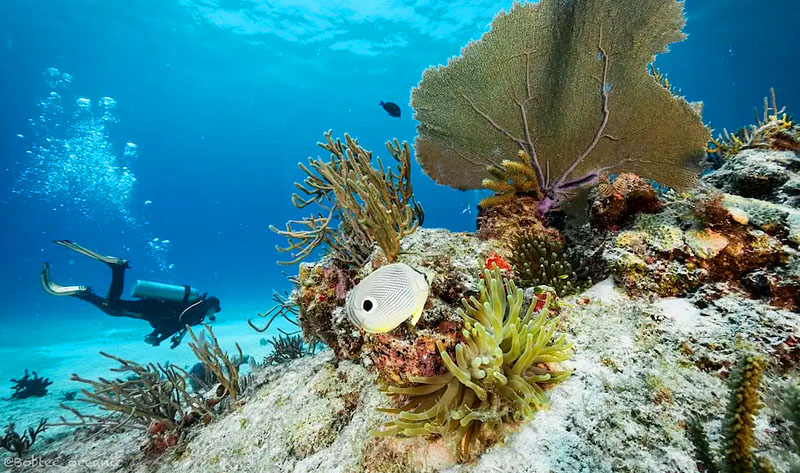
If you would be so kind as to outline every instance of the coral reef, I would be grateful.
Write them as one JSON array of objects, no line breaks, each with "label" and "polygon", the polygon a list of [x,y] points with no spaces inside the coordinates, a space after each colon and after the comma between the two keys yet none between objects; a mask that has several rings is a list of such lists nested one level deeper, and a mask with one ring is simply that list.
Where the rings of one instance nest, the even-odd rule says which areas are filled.
[{"label": "coral reef", "polygon": [[773,203],[796,208],[800,207],[800,158],[795,153],[788,151],[769,151],[749,149],[728,158],[720,168],[704,176],[704,181],[727,193],[769,201]]},{"label": "coral reef", "polygon": [[47,419],[42,419],[36,428],[30,427],[21,434],[16,432],[15,423],[11,422],[7,425],[3,436],[0,440],[0,448],[5,450],[21,458],[25,456],[35,442],[39,435],[47,429]]},{"label": "coral reef", "polygon": [[307,343],[321,342],[333,350],[338,358],[348,358],[356,356],[362,343],[361,337],[350,335],[351,329],[348,321],[338,325],[334,317],[334,311],[343,306],[347,292],[355,285],[355,278],[351,271],[341,269],[331,258],[324,258],[316,264],[304,263],[300,265],[295,288],[291,296],[298,306],[298,322]]},{"label": "coral reef", "polygon": [[47,393],[47,387],[53,383],[47,377],[39,377],[37,373],[33,371],[33,377],[31,377],[27,369],[26,369],[22,378],[9,380],[15,385],[11,388],[15,391],[11,394],[10,400],[16,400],[25,399],[31,397],[44,397]]},{"label": "coral reef", "polygon": [[269,364],[280,364],[288,362],[301,357],[307,354],[313,354],[314,350],[313,346],[309,351],[305,348],[302,336],[297,335],[282,334],[267,341],[273,346],[273,352],[265,358],[264,363]]},{"label": "coral reef", "polygon": [[[331,471],[377,473],[407,473],[519,471],[534,473],[625,472],[654,472],[697,473],[697,464],[685,427],[696,411],[706,414],[710,448],[717,453],[727,398],[724,381],[737,361],[744,340],[765,357],[764,387],[782,386],[782,377],[797,370],[798,354],[792,350],[800,339],[800,319],[796,314],[750,298],[726,284],[706,284],[690,298],[632,299],[607,279],[560,306],[558,331],[566,330],[576,349],[567,363],[576,370],[557,387],[546,391],[550,409],[537,411],[535,422],[510,422],[503,442],[496,443],[473,461],[454,466],[455,456],[450,439],[433,436],[373,436],[369,433],[394,418],[376,409],[388,401],[374,384],[376,377],[388,386],[413,387],[403,373],[433,376],[449,373],[434,342],[442,341],[448,355],[456,365],[455,345],[466,342],[462,337],[464,322],[454,309],[454,303],[477,292],[480,271],[497,248],[496,242],[477,239],[474,234],[423,228],[403,240],[400,261],[431,274],[431,300],[414,332],[403,327],[379,337],[358,333],[339,312],[344,300],[327,305],[331,336],[343,345],[358,339],[359,349],[349,353],[357,362],[335,357],[330,349],[283,364],[259,368],[250,389],[233,408],[218,412],[210,424],[189,431],[169,453],[143,463],[139,454],[141,434],[123,432],[86,439],[60,438],[46,447],[64,459],[81,460],[80,467],[64,468],[64,473],[107,472],[107,464],[93,461],[108,459],[131,473],[209,473],[223,471]],[[766,402],[757,417],[754,433],[759,456],[769,459],[777,471],[790,471],[791,463],[800,459],[793,451],[793,429],[779,402]],[[301,308],[313,296],[337,293],[336,264],[326,256],[299,278],[309,299],[291,297]],[[377,251],[370,262],[347,277],[356,280],[386,262]],[[523,308],[533,300],[533,289],[524,292]],[[687,201],[684,212],[692,216],[695,207]],[[728,214],[711,229],[730,222]]]},{"label": "coral reef", "polygon": [[764,97],[763,114],[760,118],[757,109],[755,115],[756,123],[746,126],[731,134],[726,128],[717,138],[711,140],[708,146],[708,153],[712,163],[724,165],[727,159],[734,156],[747,149],[764,149],[796,151],[800,151],[800,128],[793,123],[785,112],[785,107],[778,108],[775,90],[770,88],[770,99]]},{"label": "coral reef", "polygon": [[614,177],[610,182],[601,182],[593,192],[590,210],[590,220],[593,227],[603,230],[615,230],[633,216],[639,213],[655,213],[660,211],[663,207],[652,184],[646,180],[634,174],[624,173]]},{"label": "coral reef", "polygon": [[387,262],[378,251],[360,271],[349,273],[341,270],[329,259],[324,258],[316,265],[302,264],[298,278],[298,284],[292,296],[297,301],[300,311],[300,322],[304,332],[317,334],[334,352],[338,359],[359,359],[368,366],[375,368],[381,379],[394,383],[406,383],[408,376],[427,376],[444,369],[441,359],[436,353],[436,340],[442,341],[448,346],[458,339],[463,323],[452,309],[467,293],[476,289],[478,281],[477,275],[492,251],[492,244],[481,241],[470,234],[451,234],[444,230],[421,229],[403,240],[403,250],[398,260],[427,274],[430,282],[430,294],[420,320],[413,329],[403,326],[384,334],[367,334],[359,330],[347,320],[343,308],[347,291],[353,284]]},{"label": "coral reef", "polygon": [[104,415],[84,414],[73,408],[63,405],[61,406],[75,415],[79,420],[71,421],[61,417],[61,425],[76,426],[92,426],[104,431],[115,431],[126,428],[149,430],[153,424],[162,425],[171,433],[186,427],[203,418],[210,419],[212,413],[206,400],[202,396],[188,393],[187,372],[174,365],[149,364],[143,365],[102,352],[102,356],[118,362],[120,366],[112,368],[113,372],[129,375],[124,379],[112,379],[100,378],[96,380],[85,379],[73,373],[71,380],[86,384],[89,389],[80,389],[83,396],[80,401],[97,407],[108,413]]},{"label": "coral reef", "polygon": [[548,293],[539,294],[522,315],[523,291],[517,288],[512,281],[503,277],[499,268],[484,271],[484,277],[479,285],[480,299],[463,300],[464,308],[457,311],[464,322],[463,341],[455,345],[455,361],[438,340],[437,347],[447,369],[446,373],[435,376],[408,378],[416,385],[408,387],[388,386],[384,391],[393,397],[406,399],[399,407],[383,410],[397,415],[377,433],[381,435],[439,435],[453,438],[459,458],[466,459],[498,440],[509,422],[533,418],[536,411],[549,405],[543,389],[566,379],[570,372],[559,370],[552,364],[568,360],[571,348],[564,335],[554,338],[557,319],[548,317],[553,295]]},{"label": "coral reef", "polygon": [[[800,237],[800,212],[781,204],[719,192],[708,188],[701,188],[690,194],[669,196],[661,199],[661,207],[657,213],[639,213],[619,226],[609,226],[605,220],[597,223],[597,229],[606,231],[585,247],[599,246],[603,248],[603,257],[615,278],[631,293],[641,295],[676,296],[697,290],[704,283],[719,281],[730,282],[752,291],[755,296],[770,298],[773,304],[792,309],[800,306],[797,290],[800,286],[797,245]],[[598,190],[594,195],[593,207],[601,206],[605,199]],[[756,153],[772,153],[768,151],[751,150]]]},{"label": "coral reef", "polygon": [[476,223],[477,235],[481,240],[495,240],[493,243],[510,251],[511,247],[509,243],[516,237],[525,232],[531,232],[544,235],[552,239],[562,241],[563,237],[554,229],[547,226],[545,221],[537,214],[538,202],[535,198],[527,196],[519,196],[506,203],[480,207]]},{"label": "coral reef", "polygon": [[565,252],[563,246],[558,240],[554,240],[543,235],[527,232],[515,238],[510,259],[514,276],[522,287],[529,287],[543,285],[549,286],[555,290],[559,297],[570,295],[591,284],[576,258],[570,258]]},{"label": "coral reef", "polygon": [[[326,244],[333,258],[345,265],[362,266],[372,251],[372,245],[377,244],[390,262],[395,260],[403,237],[413,232],[422,223],[424,216],[421,205],[414,199],[411,181],[410,152],[407,142],[401,144],[396,140],[385,143],[390,155],[398,163],[396,173],[391,167],[385,168],[381,159],[377,158],[377,168],[372,168],[372,153],[360,147],[358,142],[345,133],[345,142],[331,140],[331,130],[325,134],[326,142],[318,145],[332,154],[329,160],[309,158],[308,166],[299,164],[307,176],[303,182],[295,185],[303,195],[296,193],[292,196],[293,205],[301,209],[316,203],[324,212],[299,221],[287,222],[285,231],[270,227],[275,232],[288,238],[289,246],[277,248],[283,252],[292,252],[292,259],[284,264],[294,264],[308,257],[317,247]],[[293,224],[303,229],[292,228]]]},{"label": "coral reef", "polygon": [[199,338],[195,335],[191,328],[186,326],[192,341],[188,344],[192,351],[209,372],[213,373],[213,377],[219,384],[217,394],[220,398],[228,394],[234,402],[239,396],[239,367],[245,358],[238,343],[234,343],[238,354],[232,358],[221,347],[210,326],[203,324],[208,336]]},{"label": "coral reef", "polygon": [[[515,3],[508,12],[498,13],[484,37],[465,46],[460,56],[450,60],[446,66],[427,68],[419,85],[412,92],[412,105],[419,124],[416,144],[417,158],[426,173],[438,182],[460,189],[476,189],[487,183],[502,195],[486,203],[504,202],[524,189],[536,198],[541,215],[555,208],[579,188],[596,183],[607,172],[620,166],[675,188],[685,188],[696,179],[696,168],[689,160],[702,157],[710,135],[695,110],[683,99],[663,88],[648,71],[648,64],[671,43],[684,39],[682,3],[672,0],[626,0],[622,1],[582,0],[575,4],[549,0],[534,3]],[[508,161],[520,155],[523,161]]]}]

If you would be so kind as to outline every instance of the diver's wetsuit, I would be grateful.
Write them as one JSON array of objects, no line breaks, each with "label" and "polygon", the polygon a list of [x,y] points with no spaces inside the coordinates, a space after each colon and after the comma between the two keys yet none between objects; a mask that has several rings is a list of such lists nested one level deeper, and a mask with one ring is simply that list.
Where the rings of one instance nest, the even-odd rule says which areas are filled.
[{"label": "diver's wetsuit", "polygon": [[74,296],[93,304],[108,315],[147,320],[155,330],[144,339],[149,343],[157,345],[171,336],[178,334],[180,338],[173,340],[173,344],[177,346],[185,333],[185,325],[196,325],[202,322],[209,308],[205,298],[191,303],[187,301],[174,302],[147,298],[132,300],[121,300],[124,284],[124,275],[128,265],[110,265],[112,272],[111,284],[105,299],[99,296],[90,290],[76,294]]},{"label": "diver's wetsuit", "polygon": [[91,288],[83,286],[73,287],[64,287],[52,282],[49,277],[49,263],[45,263],[42,273],[42,283],[46,291],[54,295],[69,295],[90,303],[109,315],[117,317],[127,317],[149,321],[153,331],[144,338],[146,342],[156,346],[171,336],[171,349],[179,345],[186,332],[186,327],[201,324],[207,315],[213,320],[213,314],[220,311],[219,300],[215,297],[202,297],[198,301],[189,302],[186,298],[182,301],[167,301],[149,298],[130,300],[121,299],[124,284],[125,270],[129,267],[127,261],[109,257],[104,257],[71,242],[63,240],[57,243],[93,258],[105,262],[112,270],[112,279],[107,295],[103,298],[94,293]]}]

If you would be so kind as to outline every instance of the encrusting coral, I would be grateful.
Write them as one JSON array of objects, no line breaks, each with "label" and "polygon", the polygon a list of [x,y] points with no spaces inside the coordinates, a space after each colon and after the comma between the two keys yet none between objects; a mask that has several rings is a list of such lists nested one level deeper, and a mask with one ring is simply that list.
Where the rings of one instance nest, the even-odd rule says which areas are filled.
[{"label": "encrusting coral", "polygon": [[[545,0],[514,5],[510,10],[496,15],[490,30],[481,39],[470,43],[445,66],[428,68],[412,94],[412,104],[419,122],[416,144],[417,158],[426,173],[439,183],[462,189],[475,189],[486,185],[500,192],[500,196],[484,203],[498,203],[523,189],[534,195],[540,194],[538,210],[543,214],[557,207],[579,188],[597,183],[603,174],[620,166],[674,188],[685,188],[696,180],[697,168],[690,160],[702,157],[710,135],[695,110],[686,101],[662,87],[647,70],[655,54],[664,52],[669,44],[683,39],[683,3],[673,0],[582,0],[570,2]],[[522,161],[509,161],[521,155]]]},{"label": "encrusting coral", "polygon": [[377,157],[377,168],[372,167],[372,153],[362,148],[356,140],[345,134],[345,142],[331,140],[331,130],[325,133],[326,142],[317,144],[332,154],[329,160],[309,158],[309,165],[298,164],[307,176],[303,182],[295,185],[303,195],[296,193],[292,196],[293,205],[302,209],[314,202],[325,211],[302,220],[287,222],[285,231],[270,227],[275,232],[288,238],[289,246],[277,248],[283,252],[292,252],[292,259],[284,264],[294,264],[309,256],[315,249],[326,243],[333,258],[347,265],[362,266],[371,254],[373,244],[378,244],[390,262],[395,260],[400,249],[400,240],[420,226],[424,217],[421,205],[414,199],[411,177],[410,150],[407,143],[394,140],[386,143],[387,151],[397,163],[396,173],[391,167],[385,168],[381,159]]},{"label": "encrusting coral", "polygon": [[634,174],[622,173],[607,181],[601,182],[590,194],[590,203],[589,216],[593,228],[608,230],[618,228],[629,218],[639,213],[654,213],[660,211],[663,206],[652,183]]},{"label": "encrusting coral", "polygon": [[521,286],[526,287],[545,285],[552,287],[560,298],[574,293],[582,287],[592,284],[581,272],[577,262],[573,258],[574,265],[570,262],[561,242],[546,235],[532,232],[525,232],[515,238],[512,244],[512,251],[510,259],[514,275]]},{"label": "encrusting coral", "polygon": [[550,318],[549,314],[554,295],[550,292],[539,292],[526,311],[522,314],[523,292],[512,281],[503,277],[499,268],[484,271],[479,287],[479,298],[471,297],[458,312],[464,323],[463,341],[455,346],[454,358],[438,340],[437,345],[448,373],[430,377],[409,377],[410,382],[417,384],[409,387],[388,386],[384,392],[401,401],[401,407],[382,410],[397,415],[376,435],[439,435],[455,441],[458,457],[463,460],[501,438],[508,423],[533,418],[537,410],[549,406],[544,391],[547,387],[565,380],[571,372],[557,369],[553,364],[567,360],[571,354],[571,345],[564,334],[554,338],[558,317]]}]

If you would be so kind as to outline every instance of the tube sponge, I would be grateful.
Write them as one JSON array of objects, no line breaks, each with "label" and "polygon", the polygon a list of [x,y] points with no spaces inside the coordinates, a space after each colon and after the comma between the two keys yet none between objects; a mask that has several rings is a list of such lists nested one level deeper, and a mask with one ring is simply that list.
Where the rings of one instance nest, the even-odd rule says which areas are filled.
[{"label": "tube sponge", "polygon": [[464,460],[500,439],[510,423],[533,418],[536,411],[549,405],[545,391],[549,386],[564,381],[571,372],[557,369],[554,365],[571,357],[571,345],[564,334],[555,335],[558,318],[549,316],[554,294],[540,290],[532,304],[523,312],[523,291],[515,286],[514,281],[503,278],[499,268],[484,271],[477,297],[462,300],[464,307],[456,311],[464,322],[463,339],[450,353],[439,340],[436,344],[448,372],[438,376],[409,378],[416,385],[409,387],[389,386],[382,391],[402,402],[400,407],[381,410],[396,415],[392,421],[386,423],[376,435],[440,435],[453,441],[459,459]]}]

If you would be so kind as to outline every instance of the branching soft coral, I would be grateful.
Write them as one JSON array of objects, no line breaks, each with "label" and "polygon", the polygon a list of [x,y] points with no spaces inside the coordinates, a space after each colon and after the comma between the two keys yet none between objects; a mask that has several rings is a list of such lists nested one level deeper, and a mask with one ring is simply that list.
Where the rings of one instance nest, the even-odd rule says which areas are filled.
[{"label": "branching soft coral", "polygon": [[567,360],[571,355],[571,345],[564,334],[554,337],[558,318],[548,317],[554,294],[541,291],[523,315],[523,291],[515,286],[512,280],[505,279],[498,268],[485,270],[479,286],[479,298],[471,297],[458,312],[464,323],[463,342],[456,345],[453,357],[438,340],[437,345],[448,372],[438,376],[409,378],[416,385],[409,387],[390,386],[383,391],[402,402],[402,407],[382,410],[397,415],[376,435],[439,435],[454,440],[459,459],[467,459],[501,437],[509,423],[533,418],[536,411],[549,405],[544,391],[549,386],[565,380],[571,372],[558,369],[552,364]]},{"label": "branching soft coral", "polygon": [[195,335],[191,328],[187,326],[188,332],[193,341],[188,344],[195,355],[220,384],[221,390],[217,393],[221,396],[227,394],[236,402],[239,395],[239,368],[244,358],[241,348],[238,343],[235,343],[237,354],[232,357],[222,349],[210,325],[204,325],[210,342],[205,337],[200,338]]},{"label": "branching soft coral", "polygon": [[25,456],[35,442],[39,435],[47,429],[47,419],[41,419],[37,427],[30,427],[21,434],[16,431],[14,422],[10,422],[6,427],[4,436],[0,437],[0,448],[12,453],[21,458]]},{"label": "branching soft coral", "polygon": [[84,414],[74,408],[64,405],[60,406],[75,415],[79,420],[71,421],[62,417],[60,425],[84,427],[99,427],[101,432],[110,431],[126,428],[148,429],[154,422],[164,426],[171,432],[188,426],[200,418],[210,418],[212,414],[206,401],[199,395],[189,392],[187,379],[189,375],[186,371],[172,364],[163,365],[151,363],[143,365],[101,352],[102,356],[117,362],[119,366],[110,370],[127,377],[108,379],[101,377],[96,380],[82,378],[74,373],[70,379],[85,384],[88,389],[80,389],[83,396],[80,401],[99,407],[106,415]]},{"label": "branching soft coral", "polygon": [[374,243],[380,247],[391,263],[400,251],[400,242],[403,237],[414,232],[424,219],[422,207],[414,198],[411,180],[410,150],[407,143],[394,140],[386,143],[387,150],[397,165],[395,170],[390,166],[385,167],[381,159],[376,158],[377,168],[372,166],[372,152],[361,147],[357,141],[345,133],[345,142],[333,141],[330,130],[325,135],[326,142],[317,144],[332,154],[329,160],[309,158],[308,166],[300,163],[300,167],[307,175],[302,183],[295,183],[300,193],[293,194],[292,203],[301,209],[314,203],[324,211],[305,219],[288,221],[285,230],[269,227],[275,232],[289,240],[288,247],[277,247],[279,251],[292,253],[292,259],[284,264],[294,264],[309,256],[318,247],[326,244],[333,258],[347,265],[362,266],[370,256]]},{"label": "branching soft coral", "polygon": [[495,195],[482,199],[479,205],[484,208],[509,202],[518,195],[531,195],[540,200],[545,197],[539,186],[537,176],[532,159],[525,151],[520,150],[518,154],[519,160],[502,160],[501,166],[491,165],[487,167],[487,171],[492,177],[483,180],[482,185],[486,188],[495,192]]},{"label": "branching soft coral", "polygon": [[742,150],[756,148],[782,150],[800,150],[800,142],[796,134],[791,132],[797,129],[795,125],[785,112],[785,107],[778,106],[774,89],[770,89],[771,101],[765,96],[762,114],[761,118],[756,109],[755,123],[742,128],[731,134],[727,129],[723,129],[723,133],[710,141],[708,147],[708,154],[713,161],[720,162],[728,157],[736,155]]}]

